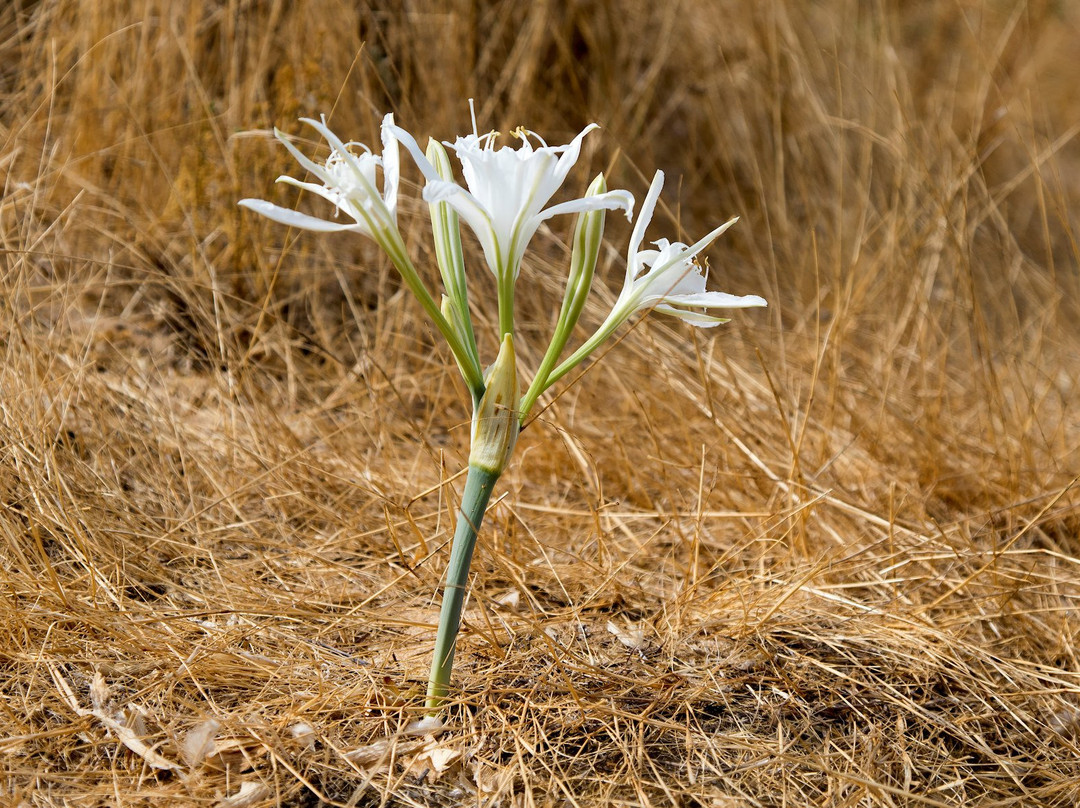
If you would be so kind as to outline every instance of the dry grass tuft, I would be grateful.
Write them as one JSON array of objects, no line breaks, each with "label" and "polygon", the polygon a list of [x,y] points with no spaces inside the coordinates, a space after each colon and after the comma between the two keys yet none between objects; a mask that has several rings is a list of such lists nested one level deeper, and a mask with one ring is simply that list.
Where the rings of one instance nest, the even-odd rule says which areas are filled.
[{"label": "dry grass tuft", "polygon": [[[932,4],[866,3],[606,2],[344,4],[16,1],[0,8],[0,248],[3,256],[0,365],[0,745],[3,800],[14,806],[287,805],[1071,806],[1080,803],[1080,531],[1077,302],[1080,289],[1080,98],[1074,76],[1080,20],[1073,5],[1042,0]],[[467,438],[465,394],[449,359],[386,264],[364,240],[287,233],[236,208],[241,196],[296,199],[269,184],[291,161],[267,134],[305,114],[330,113],[337,130],[370,142],[386,109],[419,135],[463,131],[472,94],[484,128],[526,124],[558,141],[593,120],[603,123],[575,183],[606,169],[611,185],[641,192],[655,167],[669,172],[667,226],[694,236],[732,212],[744,220],[712,253],[719,288],[766,295],[771,305],[706,334],[655,317],[631,333],[528,427],[480,539],[447,732],[435,739],[408,733],[419,709]],[[541,234],[521,280],[525,322],[519,358],[534,368],[553,320],[565,258],[563,221]],[[414,203],[402,215],[420,266],[430,266],[423,210]],[[602,277],[617,283],[625,224],[614,223]],[[603,315],[604,289],[587,319]]]}]

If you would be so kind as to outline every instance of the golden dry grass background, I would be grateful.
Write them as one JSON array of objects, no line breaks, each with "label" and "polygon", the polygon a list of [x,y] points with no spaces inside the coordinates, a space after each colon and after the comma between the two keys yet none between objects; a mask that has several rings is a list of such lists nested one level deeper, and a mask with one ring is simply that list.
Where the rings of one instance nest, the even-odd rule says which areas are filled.
[{"label": "golden dry grass background", "polygon": [[[2,256],[0,431],[0,803],[23,806],[284,805],[1072,806],[1080,802],[1080,558],[1078,381],[1080,17],[1073,3],[1038,1],[752,3],[726,0],[400,3],[16,0],[0,9],[0,248]],[[641,198],[656,167],[670,178],[653,234],[695,237],[733,213],[743,220],[710,251],[715,287],[770,300],[710,333],[655,317],[636,328],[526,429],[481,535],[446,733],[434,740],[402,733],[420,710],[443,570],[468,442],[466,395],[449,356],[377,251],[361,238],[292,233],[238,209],[239,197],[297,198],[271,180],[294,165],[268,130],[302,133],[297,117],[327,113],[338,133],[371,143],[385,110],[421,138],[465,132],[472,95],[482,129],[526,125],[558,143],[599,121],[569,186],[581,189],[598,169]],[[522,276],[520,357],[535,368],[560,300],[568,220],[540,233]],[[597,323],[620,280],[627,226],[614,220],[588,325]],[[415,259],[436,280],[412,171],[401,222]],[[471,280],[481,299],[491,290],[470,240]],[[478,305],[483,350],[492,357],[492,307]]]}]

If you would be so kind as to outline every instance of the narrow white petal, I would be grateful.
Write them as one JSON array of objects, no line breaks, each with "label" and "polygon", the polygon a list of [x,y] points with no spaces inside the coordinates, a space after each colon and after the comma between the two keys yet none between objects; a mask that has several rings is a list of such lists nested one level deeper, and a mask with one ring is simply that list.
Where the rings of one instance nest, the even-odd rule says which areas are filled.
[{"label": "narrow white petal", "polygon": [[317,177],[325,184],[331,185],[334,184],[333,178],[325,169],[325,167],[313,161],[301,152],[297,147],[293,145],[283,133],[275,128],[275,135],[302,167]]},{"label": "narrow white petal", "polygon": [[391,124],[388,128],[398,142],[406,147],[427,182],[442,181],[435,168],[420,149],[414,137],[400,126]]},{"label": "narrow white petal", "polygon": [[392,218],[396,223],[396,215],[397,197],[400,175],[400,160],[398,142],[394,134],[394,118],[392,113],[387,113],[382,122],[381,129],[381,134],[383,145],[383,170],[384,200]]},{"label": "narrow white petal", "polygon": [[632,214],[634,199],[632,193],[622,190],[611,191],[558,204],[546,209],[536,216],[538,223],[559,215],[605,209],[610,210],[624,210],[629,218]]},{"label": "narrow white petal", "polygon": [[333,188],[328,188],[320,184],[301,181],[283,174],[277,181],[286,184],[308,191],[328,201],[337,209],[352,217],[363,231],[367,233],[368,229],[357,214],[354,206],[350,200],[344,197],[340,192]]},{"label": "narrow white petal", "polygon": [[722,292],[707,291],[695,294],[679,295],[670,295],[663,299],[665,304],[683,307],[732,308],[765,307],[767,303],[762,297],[755,295],[740,296]]},{"label": "narrow white petal", "polygon": [[339,192],[329,189],[323,184],[301,181],[287,175],[283,175],[277,178],[276,182],[290,185],[316,194],[328,200],[337,206],[337,199],[341,196]]},{"label": "narrow white petal", "polygon": [[450,181],[436,180],[425,185],[422,194],[424,200],[430,204],[441,202],[446,202],[480,235],[480,230],[484,229],[489,230],[493,229],[489,211],[467,190]]},{"label": "narrow white petal", "polygon": [[484,251],[486,260],[492,272],[497,272],[501,262],[507,257],[500,254],[500,248],[490,215],[486,208],[478,202],[472,193],[453,182],[438,179],[427,182],[422,193],[424,200],[430,204],[445,202],[450,205],[475,233]]},{"label": "narrow white petal", "polygon": [[314,192],[326,192],[326,186],[319,183],[315,183],[299,180],[288,175],[281,175],[274,180],[278,183],[288,184],[302,189]]},{"label": "narrow white petal", "polygon": [[585,136],[592,131],[599,128],[598,124],[592,123],[580,132],[567,146],[563,147],[563,152],[559,159],[554,172],[558,180],[556,187],[560,186],[579,157],[582,143]]},{"label": "narrow white petal", "polygon": [[730,321],[730,318],[726,318],[716,317],[705,313],[674,308],[663,304],[658,304],[652,309],[653,311],[678,317],[694,326],[701,328],[711,328]]},{"label": "narrow white petal", "polygon": [[[447,201],[452,197],[459,194],[466,194],[472,196],[469,192],[452,181],[439,179],[427,183],[422,192],[423,199],[430,204]],[[479,207],[483,207],[476,202],[474,197],[474,202]]]},{"label": "narrow white petal", "polygon": [[296,211],[280,207],[264,200],[248,198],[240,200],[238,204],[278,223],[285,225],[318,232],[338,232],[348,230],[364,232],[366,230],[356,223],[345,224],[327,221]]},{"label": "narrow white petal", "polygon": [[686,258],[692,258],[706,248],[717,238],[738,221],[739,217],[734,217],[716,228],[701,239],[689,247],[683,257]]},{"label": "narrow white petal", "polygon": [[664,184],[664,171],[658,170],[655,175],[649,190],[640,210],[629,242],[626,284],[631,284],[638,271],[637,256],[647,228],[651,221],[657,201]]}]

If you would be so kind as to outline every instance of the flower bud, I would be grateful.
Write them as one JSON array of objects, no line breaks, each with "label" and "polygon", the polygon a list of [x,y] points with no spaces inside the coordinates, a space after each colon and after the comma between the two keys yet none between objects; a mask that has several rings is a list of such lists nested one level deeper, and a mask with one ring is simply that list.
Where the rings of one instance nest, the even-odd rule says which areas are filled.
[{"label": "flower bud", "polygon": [[[523,420],[542,392],[549,386],[548,379],[569,339],[582,312],[590,292],[604,232],[607,211],[601,208],[578,213],[571,256],[571,265],[563,300],[553,335],[541,364],[521,403],[521,415]],[[586,194],[586,199],[608,193],[605,177],[601,172],[593,181]]]},{"label": "flower bud", "polygon": [[[560,315],[560,321],[554,341],[558,346],[556,358],[561,351],[580,316],[590,291],[605,228],[606,210],[601,208],[579,214],[575,229],[569,277]],[[586,192],[586,198],[607,194],[607,185],[602,172],[593,181]]]},{"label": "flower bud", "polygon": [[474,412],[472,430],[472,441],[469,465],[499,475],[507,466],[514,449],[520,428],[519,413],[519,386],[512,335],[508,334],[504,336],[497,359],[485,375],[486,390]]}]

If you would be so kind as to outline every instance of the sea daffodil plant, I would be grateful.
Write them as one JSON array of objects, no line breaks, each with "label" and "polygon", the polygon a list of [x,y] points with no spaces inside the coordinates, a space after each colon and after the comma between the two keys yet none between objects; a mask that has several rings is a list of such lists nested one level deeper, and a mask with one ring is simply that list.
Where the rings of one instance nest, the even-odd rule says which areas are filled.
[{"label": "sea daffodil plant", "polygon": [[[518,147],[495,146],[499,133],[471,133],[444,144],[456,153],[466,185],[457,184],[446,148],[433,139],[422,152],[415,138],[386,115],[382,123],[382,155],[376,155],[364,145],[340,140],[322,120],[302,119],[327,140],[331,152],[322,165],[308,158],[277,130],[274,134],[317,182],[282,176],[279,181],[307,190],[332,203],[334,219],[322,219],[256,199],[243,199],[239,204],[282,224],[318,232],[355,231],[375,241],[384,251],[449,346],[472,398],[473,416],[468,470],[444,585],[443,599],[425,706],[434,715],[441,707],[447,694],[473,550],[491,494],[510,461],[523,422],[541,395],[589,356],[637,312],[659,311],[702,328],[727,322],[707,310],[766,306],[762,297],[708,291],[697,257],[736,220],[731,219],[691,245],[661,239],[653,243],[656,249],[641,249],[663,185],[663,173],[657,171],[630,238],[623,288],[609,314],[591,336],[560,362],[592,287],[608,211],[621,211],[631,220],[635,201],[627,190],[608,190],[603,174],[597,176],[582,197],[550,205],[579,157],[584,138],[597,126],[592,123],[567,145],[551,147],[532,131],[517,129]],[[565,291],[552,338],[532,379],[522,394],[514,344],[514,289],[529,242],[546,219],[569,213],[577,214]],[[443,288],[440,305],[413,264],[397,224],[397,196],[399,188],[399,143],[405,147],[424,177],[423,198],[428,203],[436,257]],[[493,364],[484,371],[473,325],[460,230],[461,219],[473,230],[497,284],[499,352]],[[382,192],[378,187],[376,170],[382,172]]]}]

